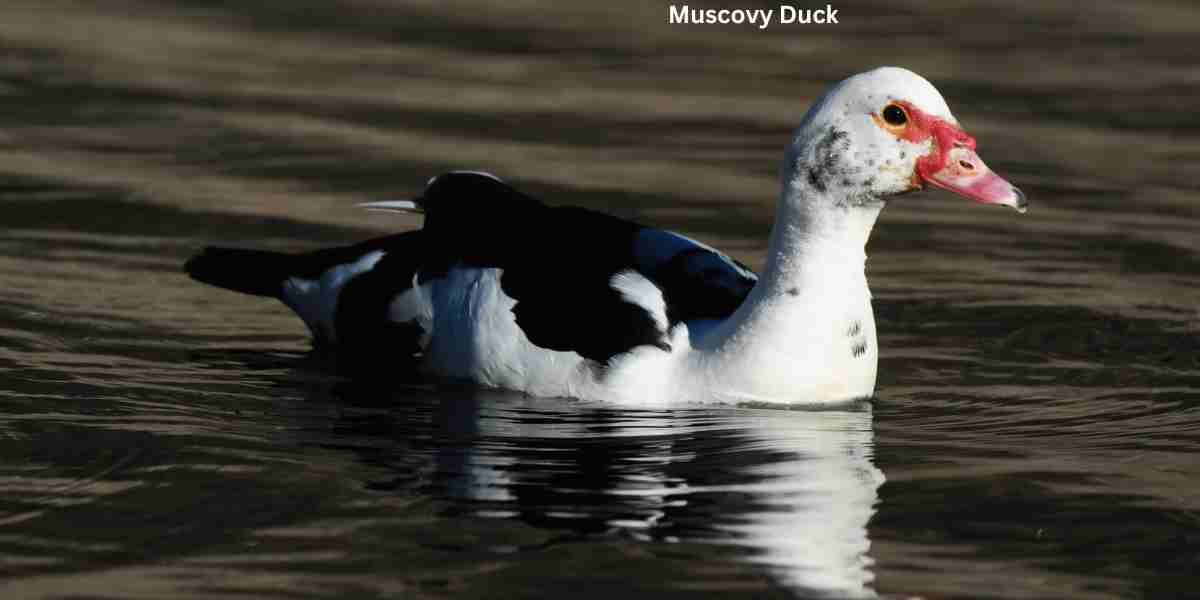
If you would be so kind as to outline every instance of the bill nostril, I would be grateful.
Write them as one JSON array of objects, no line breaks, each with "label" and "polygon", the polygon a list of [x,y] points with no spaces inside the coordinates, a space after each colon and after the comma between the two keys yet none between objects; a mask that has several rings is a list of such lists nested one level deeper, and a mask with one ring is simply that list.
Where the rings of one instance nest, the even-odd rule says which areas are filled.
[{"label": "bill nostril", "polygon": [[964,170],[971,171],[975,170],[975,166],[971,163],[965,160],[959,160],[959,164]]}]

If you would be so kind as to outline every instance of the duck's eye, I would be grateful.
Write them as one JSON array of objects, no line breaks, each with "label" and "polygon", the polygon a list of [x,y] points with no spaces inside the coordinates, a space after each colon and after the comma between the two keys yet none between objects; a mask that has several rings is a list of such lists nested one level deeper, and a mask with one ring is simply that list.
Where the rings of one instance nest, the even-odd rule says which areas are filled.
[{"label": "duck's eye", "polygon": [[882,114],[884,121],[891,126],[901,126],[907,123],[908,119],[907,115],[903,108],[894,104],[890,104],[883,109]]}]

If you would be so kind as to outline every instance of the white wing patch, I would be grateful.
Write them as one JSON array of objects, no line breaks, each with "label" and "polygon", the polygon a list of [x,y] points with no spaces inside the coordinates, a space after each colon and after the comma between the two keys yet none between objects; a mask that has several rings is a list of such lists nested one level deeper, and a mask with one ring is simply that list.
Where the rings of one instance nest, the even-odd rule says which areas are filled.
[{"label": "white wing patch", "polygon": [[550,350],[532,344],[517,324],[513,311],[516,301],[503,292],[500,282],[502,270],[494,268],[475,268],[458,265],[449,269],[444,277],[429,280],[420,290],[431,306],[433,320],[430,331],[435,332],[422,359],[422,370],[444,377],[468,379],[485,386],[519,390],[537,396],[580,396],[577,386],[582,377],[591,372],[585,365],[585,360],[576,353]]},{"label": "white wing patch", "polygon": [[336,343],[336,333],[334,323],[338,297],[343,286],[355,276],[372,268],[386,254],[381,250],[377,250],[364,255],[356,261],[332,267],[325,271],[315,280],[293,277],[286,280],[283,285],[283,301],[301,317],[317,340],[323,343]]},{"label": "white wing patch", "polygon": [[422,213],[423,209],[415,202],[411,200],[394,200],[390,201],[381,201],[362,203],[357,204],[356,206],[367,210],[376,211],[410,213]]},{"label": "white wing patch", "polygon": [[390,303],[388,309],[388,319],[393,322],[400,323],[410,323],[414,321],[422,328],[423,334],[419,344],[423,348],[427,347],[434,333],[434,309],[432,300],[433,282],[419,283],[419,274],[414,272],[411,287],[396,296]]},{"label": "white wing patch", "polygon": [[660,334],[665,335],[668,328],[668,322],[665,301],[661,289],[651,281],[636,271],[630,270],[624,270],[613,275],[609,283],[610,287],[619,293],[626,302],[642,308],[649,314],[654,321]]},{"label": "white wing patch", "polygon": [[434,176],[427,180],[426,187],[430,186],[440,177],[444,175],[459,174],[469,174],[481,176],[489,178],[499,182],[504,182],[501,178],[489,172],[473,170],[453,170],[443,174]]},{"label": "white wing patch", "polygon": [[[414,200],[387,200],[361,203],[355,206],[368,210],[420,214],[424,213],[424,209]],[[426,184],[426,188],[430,187],[441,177],[445,175],[464,174],[476,175],[489,178],[498,182],[503,182],[500,178],[493,174],[481,171],[463,170],[455,170],[429,178]]]}]

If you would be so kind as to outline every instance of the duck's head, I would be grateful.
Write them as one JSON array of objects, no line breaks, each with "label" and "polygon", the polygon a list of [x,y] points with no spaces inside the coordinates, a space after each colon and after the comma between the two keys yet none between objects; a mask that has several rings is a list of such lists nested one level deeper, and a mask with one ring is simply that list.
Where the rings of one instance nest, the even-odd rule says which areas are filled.
[{"label": "duck's head", "polygon": [[786,185],[802,190],[805,197],[823,196],[836,203],[852,205],[877,203],[890,197],[934,185],[982,203],[1006,205],[1024,212],[1028,202],[1022,192],[988,168],[975,151],[976,141],[961,128],[938,91],[924,78],[903,68],[883,67],[850,77],[833,87],[810,108],[789,146],[785,168]]}]

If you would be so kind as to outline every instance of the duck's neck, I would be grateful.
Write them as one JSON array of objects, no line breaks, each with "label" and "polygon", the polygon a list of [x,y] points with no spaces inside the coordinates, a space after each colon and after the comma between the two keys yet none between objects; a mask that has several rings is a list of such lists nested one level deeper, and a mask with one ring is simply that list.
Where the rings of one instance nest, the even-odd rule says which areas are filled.
[{"label": "duck's neck", "polygon": [[850,195],[838,198],[838,190],[817,190],[802,178],[786,178],[770,241],[766,266],[750,295],[729,320],[702,341],[710,373],[715,373],[713,385],[745,400],[786,401],[829,401],[870,394],[874,384],[876,358],[874,324],[865,274],[865,244],[884,203]]},{"label": "duck's neck", "polygon": [[825,201],[810,204],[797,202],[792,198],[784,198],[779,205],[769,241],[767,261],[756,290],[768,296],[783,295],[795,296],[795,292],[813,292],[840,282],[844,279],[862,280],[866,258],[865,247],[872,228],[883,206],[882,202],[857,203]]}]

